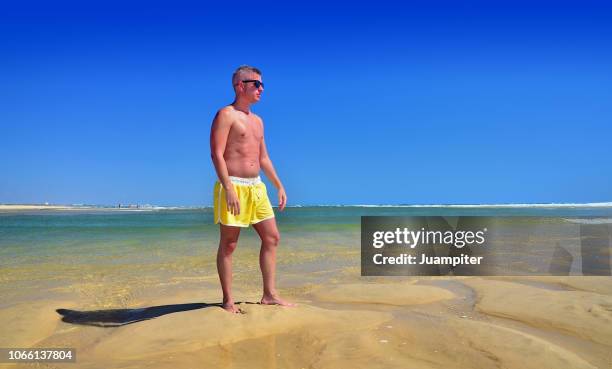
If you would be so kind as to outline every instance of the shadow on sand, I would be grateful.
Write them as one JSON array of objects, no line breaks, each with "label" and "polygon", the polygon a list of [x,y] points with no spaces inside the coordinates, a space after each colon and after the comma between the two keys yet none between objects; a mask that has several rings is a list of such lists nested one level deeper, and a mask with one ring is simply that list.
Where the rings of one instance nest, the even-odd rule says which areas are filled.
[{"label": "shadow on sand", "polygon": [[116,327],[151,319],[168,314],[198,309],[213,307],[217,307],[221,308],[221,303],[190,303],[186,304],[179,304],[156,306],[144,308],[132,309],[118,309],[85,311],[80,311],[64,309],[57,309],[56,312],[63,316],[62,321],[69,323],[94,326],[103,327]]}]

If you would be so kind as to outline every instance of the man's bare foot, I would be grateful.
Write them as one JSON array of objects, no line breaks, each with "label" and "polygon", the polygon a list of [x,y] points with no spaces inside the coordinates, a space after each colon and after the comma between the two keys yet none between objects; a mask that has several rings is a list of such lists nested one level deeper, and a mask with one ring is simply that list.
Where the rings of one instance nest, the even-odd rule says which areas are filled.
[{"label": "man's bare foot", "polygon": [[233,302],[229,303],[223,303],[221,307],[225,310],[231,313],[237,314],[240,313],[244,313],[241,309],[236,306],[235,306]]},{"label": "man's bare foot", "polygon": [[297,304],[286,301],[282,299],[276,295],[272,295],[268,296],[263,296],[260,302],[260,304],[267,305],[277,305],[291,307],[297,306]]}]

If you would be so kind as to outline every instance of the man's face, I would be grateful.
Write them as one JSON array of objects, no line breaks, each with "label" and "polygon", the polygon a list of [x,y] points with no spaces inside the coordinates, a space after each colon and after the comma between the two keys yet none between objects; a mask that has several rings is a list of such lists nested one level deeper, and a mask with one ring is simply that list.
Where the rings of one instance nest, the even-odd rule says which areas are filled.
[{"label": "man's face", "polygon": [[255,73],[250,73],[252,74],[247,75],[248,77],[243,79],[243,81],[247,80],[252,82],[241,82],[243,90],[243,94],[252,102],[258,102],[264,89],[263,85],[256,87],[257,83],[252,81],[257,81],[262,82],[261,76]]}]

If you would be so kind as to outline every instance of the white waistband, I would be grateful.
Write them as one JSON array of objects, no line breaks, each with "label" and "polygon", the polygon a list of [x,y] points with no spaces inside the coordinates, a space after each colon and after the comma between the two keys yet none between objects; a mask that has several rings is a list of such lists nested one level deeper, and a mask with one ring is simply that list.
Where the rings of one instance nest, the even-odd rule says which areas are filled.
[{"label": "white waistband", "polygon": [[243,178],[239,177],[229,176],[230,181],[235,184],[242,185],[256,185],[262,182],[260,176],[252,178]]}]

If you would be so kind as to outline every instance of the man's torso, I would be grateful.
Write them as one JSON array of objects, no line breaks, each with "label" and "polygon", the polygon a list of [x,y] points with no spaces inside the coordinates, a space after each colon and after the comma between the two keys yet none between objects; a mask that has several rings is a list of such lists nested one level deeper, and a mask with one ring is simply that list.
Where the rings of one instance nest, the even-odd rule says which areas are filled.
[{"label": "man's torso", "polygon": [[232,105],[223,109],[227,109],[231,112],[230,116],[232,121],[225,148],[224,157],[229,175],[237,177],[247,178],[258,177],[260,170],[260,147],[263,137],[263,125],[261,119],[252,112],[248,114],[234,109]]}]

